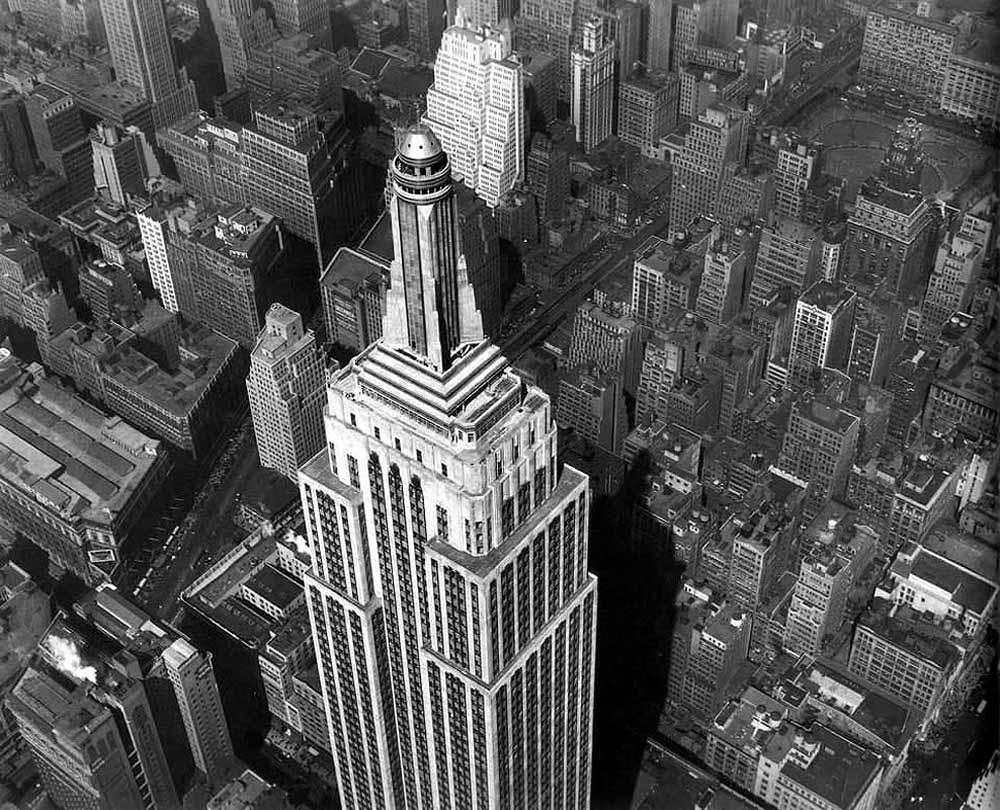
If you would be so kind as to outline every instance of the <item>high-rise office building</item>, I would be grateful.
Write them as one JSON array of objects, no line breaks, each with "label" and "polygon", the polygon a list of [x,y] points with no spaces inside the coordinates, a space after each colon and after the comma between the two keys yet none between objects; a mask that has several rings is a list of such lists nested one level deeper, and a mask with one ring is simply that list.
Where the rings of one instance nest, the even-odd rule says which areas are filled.
[{"label": "high-rise office building", "polygon": [[927,13],[905,8],[895,8],[890,4],[881,4],[868,10],[865,19],[865,29],[859,67],[859,77],[862,81],[884,88],[893,88],[937,106],[945,79],[950,57],[959,32],[954,26],[930,17]]},{"label": "high-rise office building", "polygon": [[227,90],[233,91],[242,86],[247,73],[250,60],[255,51],[276,39],[279,34],[263,5],[258,5],[252,0],[207,0],[207,6],[218,43]]},{"label": "high-rise office building", "polygon": [[897,190],[876,177],[866,181],[858,191],[854,209],[848,219],[848,230],[844,254],[844,270],[847,276],[870,273],[887,278],[892,292],[903,296],[922,285],[933,260],[933,242],[936,230],[931,206],[920,192]]},{"label": "high-rise office building", "polygon": [[38,158],[47,169],[64,178],[69,186],[67,201],[71,204],[82,201],[93,192],[93,165],[91,145],[83,121],[82,111],[73,96],[48,84],[39,84],[24,102]]},{"label": "high-rise office building", "polygon": [[684,146],[674,161],[669,214],[670,229],[682,229],[697,216],[717,216],[725,167],[729,164],[741,163],[747,147],[749,119],[746,113],[726,105],[712,105],[691,122]]},{"label": "high-rise office building", "polygon": [[675,12],[673,0],[649,0],[647,15],[647,40],[645,50],[645,61],[650,70],[670,70],[672,64],[670,51],[673,40],[673,20]]},{"label": "high-rise office building", "polygon": [[[390,170],[390,203],[395,249],[383,336],[328,384],[327,447],[299,471],[310,542],[319,552],[304,580],[330,725],[341,799],[345,807],[470,808],[589,805],[596,583],[587,570],[587,477],[565,465],[557,476],[554,423],[546,394],[523,383],[483,333],[459,249],[457,218],[448,158],[430,129],[419,125],[401,134]],[[548,575],[529,578],[547,565]]]},{"label": "high-rise office building", "polygon": [[661,71],[645,73],[637,71],[627,78],[623,78],[619,81],[617,134],[622,140],[637,147],[646,154],[657,147],[661,138],[674,129],[677,124],[680,85],[676,75]]},{"label": "high-rise office building", "polygon": [[168,237],[168,253],[169,269],[178,310],[186,316],[203,323],[247,348],[252,347],[261,329],[261,316],[267,303],[266,289],[268,280],[282,260],[284,253],[284,239],[278,219],[266,211],[248,206],[233,205],[221,210],[202,211],[201,217],[191,217],[190,227],[171,231]]},{"label": "high-rise office building", "polygon": [[799,401],[792,406],[777,465],[778,470],[809,487],[809,501],[806,508],[807,515],[810,519],[818,513],[818,507],[828,499],[843,497],[859,437],[860,420],[858,416],[821,397],[807,401]]},{"label": "high-rise office building", "polygon": [[301,33],[312,35],[315,46],[325,48],[331,46],[331,21],[330,10],[325,0],[276,0],[272,3],[275,24],[282,35],[288,37]]},{"label": "high-rise office building", "polygon": [[304,329],[301,315],[276,302],[268,309],[264,327],[251,353],[250,368],[247,384],[252,419],[262,466],[277,470],[292,479],[296,478],[298,468],[316,454],[323,442],[322,411],[325,377],[322,359],[312,332]]},{"label": "high-rise office building", "polygon": [[853,331],[856,294],[841,283],[818,281],[803,293],[796,303],[789,356],[789,371],[793,380],[800,385],[807,385],[815,371],[827,368],[846,370]]},{"label": "high-rise office building", "polygon": [[580,43],[584,22],[596,12],[599,5],[596,0],[521,0],[520,11],[516,33],[518,50],[525,49],[553,54],[557,60],[559,79],[559,99],[569,101],[571,94],[571,53],[574,46]]},{"label": "high-rise office building", "polygon": [[615,42],[605,36],[603,19],[594,15],[583,25],[582,46],[573,49],[571,60],[571,120],[575,128],[576,138],[586,152],[590,152],[612,134],[615,96]]},{"label": "high-rise office building", "polygon": [[319,280],[327,340],[355,350],[362,350],[381,336],[387,285],[389,273],[387,264],[368,253],[342,247],[337,252]]},{"label": "high-rise office building", "polygon": [[688,582],[677,597],[678,617],[673,634],[667,696],[670,701],[683,706],[699,717],[708,719],[716,713],[722,704],[728,684],[740,662],[746,660],[750,637],[751,616],[732,604],[713,605],[708,596]]},{"label": "high-rise office building", "polygon": [[432,59],[440,47],[443,32],[450,22],[446,17],[446,0],[413,0],[406,5],[407,12],[406,19],[410,46],[424,59]]},{"label": "high-rise office building", "polygon": [[570,193],[569,154],[561,144],[555,144],[544,134],[538,133],[533,136],[527,158],[526,179],[527,188],[535,198],[539,227],[549,222],[557,222],[562,219],[566,210],[566,200]]},{"label": "high-rise office building", "polygon": [[24,99],[9,86],[0,92],[0,182],[6,185],[15,178],[25,181],[29,180],[35,172],[31,131]]},{"label": "high-rise office building", "polygon": [[242,163],[247,193],[253,204],[280,218],[290,232],[312,243],[316,248],[322,267],[324,258],[332,253],[333,244],[344,235],[341,228],[327,219],[333,199],[335,169],[329,143],[325,132],[321,130],[315,114],[304,108],[271,103],[266,108],[254,110],[254,125],[242,130]]},{"label": "high-rise office building", "polygon": [[145,194],[147,179],[160,176],[160,169],[144,134],[136,127],[130,127],[122,133],[113,125],[100,123],[90,136],[93,153],[94,187],[97,193],[122,206],[127,205],[131,197]]},{"label": "high-rise office building", "polygon": [[636,320],[629,315],[627,304],[606,300],[602,305],[592,300],[583,302],[578,308],[573,323],[573,334],[569,349],[569,362],[573,365],[592,365],[600,372],[610,372],[620,376],[625,390],[634,395],[638,382],[642,358],[642,330]]},{"label": "high-rise office building", "polygon": [[789,287],[797,294],[810,285],[818,275],[821,241],[816,229],[792,219],[782,217],[762,228],[749,295],[749,302],[752,307],[764,306],[770,295],[784,287]]},{"label": "high-rise office building", "polygon": [[512,53],[512,36],[509,29],[475,30],[456,23],[445,31],[434,65],[434,82],[427,92],[427,109],[423,120],[434,132],[451,159],[455,177],[471,188],[493,209],[500,198],[524,177],[525,116],[522,67]]},{"label": "high-rise office building", "polygon": [[250,55],[247,71],[247,87],[252,107],[259,107],[275,100],[301,104],[319,115],[330,110],[343,110],[343,69],[333,53],[317,48],[314,38],[306,32],[280,38],[254,50]]},{"label": "high-rise office building", "polygon": [[88,810],[95,807],[110,810],[174,810],[181,807],[159,730],[147,690],[139,662],[134,654],[113,655],[104,651],[90,638],[98,632],[63,614],[54,621],[43,638],[28,669],[13,690],[7,704],[17,720],[47,790],[60,807],[70,810]]},{"label": "high-rise office building", "polygon": [[235,764],[235,759],[210,656],[194,647],[186,638],[178,637],[161,654],[162,664],[173,687],[195,766],[214,785],[225,779]]},{"label": "high-rise office building", "polygon": [[954,313],[967,311],[973,292],[973,283],[978,277],[989,240],[989,225],[984,233],[978,232],[972,223],[980,221],[978,217],[966,214],[958,231],[947,236],[938,248],[934,264],[921,306],[920,331],[923,336],[934,337]]},{"label": "high-rise office building", "polygon": [[194,83],[187,76],[184,70],[177,70],[172,43],[167,24],[163,0],[101,0],[101,7],[113,66],[118,80],[127,82],[137,87],[152,105],[154,127],[159,128],[168,125],[198,109]]},{"label": "high-rise office building", "polygon": [[715,242],[710,250],[705,254],[704,267],[695,304],[695,313],[709,323],[724,324],[732,320],[740,312],[747,261],[747,252],[738,242],[720,240]]}]

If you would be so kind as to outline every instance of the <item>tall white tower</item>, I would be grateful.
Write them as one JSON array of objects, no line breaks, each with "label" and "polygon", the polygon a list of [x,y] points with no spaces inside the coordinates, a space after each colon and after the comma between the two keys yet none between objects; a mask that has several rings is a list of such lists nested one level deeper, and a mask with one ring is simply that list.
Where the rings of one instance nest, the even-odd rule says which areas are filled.
[{"label": "tall white tower", "polygon": [[524,176],[525,117],[522,66],[512,50],[512,35],[509,29],[482,28],[477,30],[467,27],[460,11],[455,24],[444,32],[434,67],[434,82],[427,92],[427,111],[423,120],[432,129],[450,158],[455,176],[471,188],[491,207]]},{"label": "tall white tower", "polygon": [[109,51],[118,81],[126,81],[138,88],[151,103],[155,127],[160,128],[170,124],[187,114],[198,110],[194,84],[187,76],[185,71],[177,68],[166,19],[163,0],[101,0],[100,4],[107,34]]},{"label": "tall white tower", "polygon": [[587,476],[556,463],[556,429],[548,396],[518,377],[498,348],[484,339],[460,250],[449,160],[430,128],[419,125],[403,133],[389,172],[395,252],[383,337],[362,352],[328,384],[325,448],[300,470],[299,479],[314,565],[304,581],[344,808],[495,810],[502,808],[589,808],[591,769],[596,580],[587,570],[589,496]]},{"label": "tall white tower", "polygon": [[602,18],[594,16],[584,24],[582,47],[573,50],[571,58],[572,81],[571,100],[571,119],[576,130],[577,141],[582,145],[585,152],[589,152],[612,134],[613,106],[615,92],[614,81],[615,45],[613,40],[606,40]]},{"label": "tall white tower", "polygon": [[295,481],[299,467],[314,455],[323,444],[324,366],[313,333],[304,329],[301,315],[276,302],[268,309],[264,325],[251,353],[250,370],[246,383],[261,465],[278,471]]}]

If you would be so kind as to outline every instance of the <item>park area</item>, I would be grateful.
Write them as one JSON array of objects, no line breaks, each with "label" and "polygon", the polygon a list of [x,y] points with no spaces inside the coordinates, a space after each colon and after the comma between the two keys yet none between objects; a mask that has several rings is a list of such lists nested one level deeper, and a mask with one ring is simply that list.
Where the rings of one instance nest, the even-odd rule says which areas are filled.
[{"label": "park area", "polygon": [[[852,201],[861,183],[876,171],[896,128],[906,114],[877,111],[856,106],[832,98],[797,125],[802,134],[824,144],[825,171],[847,179],[846,199]],[[937,128],[929,121],[924,126],[924,143],[925,163],[921,185],[923,193],[949,201],[981,176],[990,159],[991,152],[988,146],[971,137],[962,137],[954,132]]]}]

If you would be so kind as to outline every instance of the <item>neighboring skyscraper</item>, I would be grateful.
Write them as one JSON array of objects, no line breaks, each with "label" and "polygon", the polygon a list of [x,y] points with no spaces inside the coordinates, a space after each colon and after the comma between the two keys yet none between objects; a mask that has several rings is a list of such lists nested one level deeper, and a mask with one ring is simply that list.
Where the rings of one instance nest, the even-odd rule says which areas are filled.
[{"label": "neighboring skyscraper", "polygon": [[592,365],[601,373],[609,372],[618,375],[622,380],[625,390],[634,395],[637,387],[642,360],[642,331],[636,320],[629,315],[627,303],[606,300],[600,304],[592,300],[583,302],[578,308],[573,323],[573,335],[569,350],[569,361],[572,366]]},{"label": "neighboring skyscraper", "polygon": [[288,37],[300,33],[312,35],[314,44],[318,47],[328,48],[331,43],[331,19],[329,5],[323,0],[274,0],[273,6],[277,28],[283,36]]},{"label": "neighboring skyscraper", "polygon": [[342,247],[337,252],[319,280],[326,332],[326,340],[354,350],[362,350],[381,336],[388,277],[388,266],[369,254]]},{"label": "neighboring skyscraper", "polygon": [[684,146],[674,161],[669,214],[669,225],[672,230],[684,229],[696,216],[717,216],[722,184],[726,174],[725,169],[728,164],[741,163],[747,147],[749,121],[746,113],[724,105],[708,107],[691,125]]},{"label": "neighboring skyscraper", "polygon": [[677,121],[680,85],[676,75],[664,72],[645,73],[637,72],[619,82],[617,134],[622,140],[637,147],[646,154],[658,147],[660,139],[676,127]]},{"label": "neighboring skyscraper", "polygon": [[524,154],[525,118],[522,67],[513,55],[510,30],[475,30],[456,24],[445,31],[434,65],[434,83],[427,92],[427,111],[423,121],[433,130],[452,161],[456,179],[460,179],[491,207],[524,176]]},{"label": "neighboring skyscraper", "polygon": [[807,385],[815,370],[827,368],[845,370],[852,338],[856,295],[843,284],[819,281],[804,292],[797,302],[789,356],[789,371],[793,380],[801,385]]},{"label": "neighboring skyscraper", "polygon": [[860,417],[818,397],[810,401],[796,402],[792,408],[777,465],[779,471],[809,487],[809,500],[806,508],[807,518],[813,518],[827,499],[843,497],[859,437]]},{"label": "neighboring skyscraper", "polygon": [[670,70],[672,64],[670,51],[673,38],[673,20],[675,12],[673,0],[649,0],[647,30],[648,36],[646,46],[646,64],[650,70]]},{"label": "neighboring skyscraper", "polygon": [[95,807],[110,810],[175,810],[181,806],[138,662],[133,654],[113,656],[96,647],[85,633],[97,634],[68,616],[57,617],[40,643],[34,659],[7,702],[32,753],[48,793],[65,810],[88,810]]},{"label": "neighboring skyscraper", "polygon": [[218,784],[235,767],[235,759],[210,656],[197,649],[186,638],[177,638],[162,653],[161,659],[175,692],[195,766],[208,780],[210,784]]},{"label": "neighboring skyscraper", "polygon": [[566,210],[566,199],[570,194],[570,181],[568,151],[562,146],[554,143],[544,134],[538,133],[532,139],[527,158],[526,185],[535,198],[539,228],[550,222],[556,222],[562,219]]},{"label": "neighboring skyscraper", "polygon": [[193,217],[189,228],[170,232],[168,252],[169,267],[178,310],[185,315],[205,324],[248,349],[253,345],[261,328],[261,315],[267,303],[266,289],[269,277],[281,263],[284,250],[284,239],[278,219],[266,211],[248,206],[231,206],[223,210],[201,211],[201,217]]},{"label": "neighboring skyscraper", "polygon": [[299,467],[316,454],[323,442],[323,427],[322,414],[325,378],[323,363],[313,333],[304,329],[301,315],[276,302],[268,310],[264,327],[252,351],[247,386],[253,423],[262,466],[274,469],[295,480]]},{"label": "neighboring skyscraper", "polygon": [[198,109],[194,83],[176,66],[172,42],[166,20],[163,0],[101,0],[101,7],[113,66],[118,80],[127,82],[137,87],[152,104],[154,125],[157,129],[170,124]]},{"label": "neighboring skyscraper", "polygon": [[[319,552],[304,579],[344,808],[391,807],[398,810],[589,805],[596,582],[587,572],[587,477],[567,466],[558,477],[551,407],[544,393],[523,383],[494,346],[485,340],[458,244],[458,223],[448,159],[430,129],[419,125],[401,134],[390,170],[391,210],[395,251],[382,340],[369,347],[330,383],[326,407],[328,446],[299,471],[310,542]],[[529,579],[529,570],[560,559],[547,578]],[[515,591],[523,594],[522,613],[515,613]]]},{"label": "neighboring skyscraper", "polygon": [[750,640],[751,618],[749,614],[731,604],[713,605],[709,593],[700,592],[692,583],[686,583],[683,589],[678,595],[678,618],[673,633],[670,670],[668,680],[668,700],[683,706],[701,718],[710,718],[718,711],[726,695],[725,691],[739,664],[746,660]]},{"label": "neighboring skyscraper", "polygon": [[763,307],[771,294],[784,287],[789,287],[797,294],[810,285],[818,275],[821,241],[816,230],[798,221],[786,218],[780,218],[763,228],[756,258],[749,296],[749,302],[752,307]]},{"label": "neighboring skyscraper", "polygon": [[844,269],[847,276],[870,273],[888,279],[889,289],[901,297],[922,285],[933,260],[932,244],[935,234],[934,219],[930,205],[918,191],[903,192],[893,188],[879,178],[873,177],[866,181],[858,191],[854,209],[848,219],[848,231],[845,249]]},{"label": "neighboring skyscraper", "polygon": [[229,92],[241,87],[247,73],[250,58],[256,49],[274,40],[279,34],[263,6],[257,6],[253,0],[207,0],[207,6],[219,46],[226,86]]},{"label": "neighboring skyscraper", "polygon": [[445,18],[446,14],[446,0],[410,0],[406,6],[406,13],[407,28],[409,32],[409,44],[421,57],[428,60],[432,59],[437,52],[442,39],[442,34],[448,23]]},{"label": "neighboring skyscraper", "polygon": [[859,69],[859,80],[884,88],[892,88],[936,106],[940,98],[954,44],[959,32],[956,27],[906,7],[897,9],[887,4],[880,4],[867,12]]},{"label": "neighboring skyscraper", "polygon": [[929,279],[921,308],[920,333],[927,337],[936,337],[941,328],[955,313],[967,311],[973,292],[973,283],[978,277],[989,241],[990,227],[986,226],[985,232],[978,232],[973,223],[983,222],[980,218],[967,214],[958,232],[945,237],[938,249],[934,266]]},{"label": "neighboring skyscraper", "polygon": [[572,61],[571,120],[575,128],[577,141],[581,144],[585,152],[590,152],[612,134],[615,96],[615,43],[605,36],[603,19],[595,15],[584,24],[582,46],[573,50]]},{"label": "neighboring skyscraper", "polygon": [[66,197],[69,203],[79,202],[91,195],[93,188],[93,162],[91,145],[83,121],[82,112],[73,96],[48,84],[41,84],[35,88],[25,102],[27,113],[38,158],[47,169],[66,179],[70,187]]},{"label": "neighboring skyscraper", "polygon": [[584,21],[594,14],[598,7],[596,0],[521,0],[520,16],[517,23],[517,46],[519,50],[525,49],[552,54],[557,59],[559,76],[559,98],[565,101],[571,97],[571,52],[574,45],[579,43]]},{"label": "neighboring skyscraper", "polygon": [[711,249],[706,253],[704,266],[695,307],[696,314],[709,323],[724,324],[733,319],[740,311],[747,260],[746,251],[736,242],[720,241],[714,243]]}]

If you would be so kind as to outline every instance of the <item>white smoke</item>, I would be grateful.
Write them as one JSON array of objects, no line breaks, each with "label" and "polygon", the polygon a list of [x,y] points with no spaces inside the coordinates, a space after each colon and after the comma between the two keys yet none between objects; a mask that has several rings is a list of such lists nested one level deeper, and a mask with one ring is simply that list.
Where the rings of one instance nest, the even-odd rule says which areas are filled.
[{"label": "white smoke", "polygon": [[45,645],[47,650],[51,654],[58,669],[65,673],[70,675],[78,680],[84,680],[97,683],[97,671],[95,667],[84,664],[78,647],[72,640],[57,636],[51,635],[46,638]]}]

